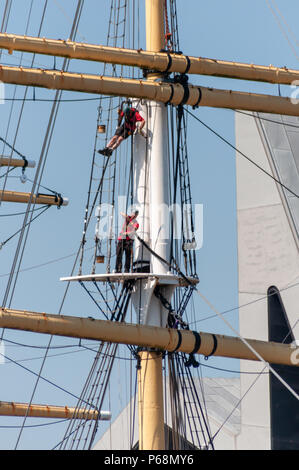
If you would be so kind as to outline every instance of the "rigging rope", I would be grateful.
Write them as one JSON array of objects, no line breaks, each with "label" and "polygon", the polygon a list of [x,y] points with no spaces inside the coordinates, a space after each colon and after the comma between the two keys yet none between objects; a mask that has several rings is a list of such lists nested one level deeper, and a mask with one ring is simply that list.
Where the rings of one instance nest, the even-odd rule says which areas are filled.
[{"label": "rigging rope", "polygon": [[[43,206],[40,208],[37,209],[42,211],[41,212],[35,216],[35,217],[31,219],[31,221],[26,224],[26,226],[30,223],[31,223],[44,213],[44,212],[52,206],[49,205],[45,205],[47,206]],[[4,245],[12,239],[19,233],[20,233],[22,229],[20,229],[17,231],[3,242],[0,242],[0,249],[2,249]]]},{"label": "rigging rope", "polygon": [[[269,9],[277,22],[278,26],[288,43],[294,55],[299,62],[299,57],[297,53],[296,49],[292,43],[288,35],[285,31],[279,19],[278,15],[273,8],[269,0],[266,0],[266,3]],[[284,19],[281,13],[276,4],[275,5],[273,0],[272,0],[275,7],[279,13],[282,18]],[[292,31],[290,29],[287,24],[287,26],[290,32]],[[299,44],[295,38],[296,44],[297,45]]]},{"label": "rigging rope", "polygon": [[[111,2],[107,41],[107,45],[111,45],[114,47],[124,47],[125,36],[126,16],[127,0],[121,5],[120,0],[118,0],[118,7],[112,0]],[[103,201],[104,186],[107,181],[110,185],[111,171],[112,166],[113,189],[112,196],[112,200],[109,200],[113,211],[115,203],[114,197],[115,193],[116,159],[114,155],[113,160],[111,158],[103,162],[103,166],[101,179],[101,183],[98,188],[97,192],[97,196],[99,196],[98,207],[100,208]],[[93,203],[90,207],[90,192],[94,173],[96,149],[98,144],[99,136],[97,131],[102,117],[102,101],[103,97],[101,95],[99,102],[96,131],[95,139],[88,194],[85,212],[85,221],[88,213],[94,210],[97,199],[96,197]],[[112,124],[113,97],[109,97],[109,104],[107,112],[107,120],[106,124],[107,132],[111,132]],[[95,272],[95,263],[97,251],[102,249],[102,244],[96,235],[95,240],[95,247],[94,262],[92,272]],[[110,272],[111,244],[111,235],[107,240],[107,250],[108,254],[107,265],[107,271]],[[86,232],[86,226],[84,226],[82,240],[82,249],[79,273],[82,273],[82,268],[84,253],[84,239]],[[116,65],[112,65],[112,76],[116,76]],[[105,63],[104,66],[103,74],[106,74],[106,70],[109,65]],[[110,221],[110,232],[111,234],[113,223],[112,218]],[[123,31],[119,32],[119,24],[123,24]],[[109,170],[108,176],[105,180],[105,174],[107,169]],[[120,20],[121,9],[122,11],[123,19]],[[113,28],[113,22],[114,24],[114,31],[111,35],[111,31]],[[120,75],[122,76],[123,66],[121,66],[121,71]],[[101,215],[99,208],[98,219],[99,219]],[[107,144],[107,134],[105,140],[105,144]],[[109,195],[109,186],[107,192]]]},{"label": "rigging rope", "polygon": [[14,152],[22,158],[26,166],[27,163],[28,165],[28,161],[25,155],[24,155],[17,150],[4,139],[1,137],[0,136],[0,141],[1,141],[7,146]]},{"label": "rigging rope", "polygon": [[229,146],[232,148],[239,154],[245,158],[256,167],[265,174],[272,179],[283,188],[289,192],[294,196],[299,199],[299,195],[293,191],[279,180],[268,172],[244,153],[232,144],[226,139],[196,116],[187,109],[186,108],[187,113],[191,115],[193,118],[199,122],[210,131]]},{"label": "rigging rope", "polygon": [[[280,121],[282,122],[276,121],[268,118],[262,117],[258,112],[258,117],[260,120],[269,122],[284,126],[294,128],[299,129],[299,126],[285,121]],[[255,114],[251,113],[247,113],[239,110],[233,110],[233,112],[234,112],[245,115],[249,117],[256,118]],[[282,119],[285,116],[281,116]]]},{"label": "rigging rope", "polygon": [[[38,381],[40,379],[44,381],[74,398],[78,399],[78,396],[69,391],[50,380],[40,374],[40,372],[38,373],[22,365],[17,361],[8,356],[7,355],[0,352],[0,356],[16,365],[17,365],[24,370],[37,377]],[[21,433],[24,425],[24,422],[21,427]]]},{"label": "rigging rope", "polygon": [[[113,351],[110,354],[106,353],[102,363],[98,365],[98,361],[100,357],[100,350],[95,359],[93,369],[90,373],[89,383],[86,383],[82,393],[82,397],[86,395],[88,388],[92,394],[92,397],[88,395],[88,401],[93,403],[95,408],[100,410],[104,399],[113,364],[118,345],[116,345],[109,343],[105,346]],[[64,443],[62,448],[66,448],[68,441],[70,450],[71,448],[79,448],[85,426],[88,427],[84,441],[82,445],[84,449],[87,445],[89,450],[90,449],[95,438],[98,425],[98,421],[95,423],[91,423],[81,422],[81,433],[78,437],[79,427],[75,430],[75,435],[73,430],[75,423],[70,423],[62,442]],[[123,290],[124,296],[121,306],[115,321],[124,321],[130,296],[132,285],[126,285]],[[115,316],[115,306],[112,310],[112,320]],[[95,395],[99,388],[99,384],[102,384],[97,398]],[[100,349],[104,347],[105,343],[101,342]],[[82,408],[80,401],[76,408]],[[95,375],[95,379],[91,382],[92,375]],[[78,441],[77,446],[75,446],[76,436]],[[91,434],[89,444],[88,441],[90,432]],[[69,439],[71,435],[73,439]],[[93,425],[93,430],[90,429]]]},{"label": "rigging rope", "polygon": [[[56,120],[59,107],[59,99],[63,92],[57,91],[55,96],[56,96],[57,103],[54,103],[52,109],[43,145],[37,171],[36,170],[35,182],[37,182],[38,176],[41,169],[40,178],[41,179],[43,172],[46,157],[47,157],[51,141]],[[48,349],[47,350],[42,363],[37,378],[28,406],[26,414],[23,421],[23,425],[19,433],[15,447],[15,449],[17,448],[19,443],[28,414],[29,408],[35,394],[39,380],[40,375],[45,363],[47,355]],[[78,0],[77,6],[71,31],[70,37],[71,41],[75,39],[77,30],[81,15],[84,3],[84,0]],[[40,34],[43,22],[45,15],[48,0],[46,0],[45,3],[39,34]],[[65,59],[63,65],[63,69],[67,71],[69,64],[69,60]],[[62,307],[68,288],[67,286],[65,293],[61,306]],[[48,346],[50,346],[52,340],[52,336],[49,341]],[[32,189],[35,190],[35,183]],[[26,242],[28,235],[28,230],[27,235],[25,242]],[[24,243],[23,252],[24,252],[25,245]],[[28,210],[30,206],[30,202],[28,206]],[[12,272],[15,270],[13,268]],[[20,269],[20,263],[19,266]]]},{"label": "rigging rope", "polygon": [[170,51],[174,50],[173,49],[172,38],[172,34],[170,31],[169,26],[168,17],[167,0],[164,0],[164,8],[165,26],[165,47]]},{"label": "rigging rope", "polygon": [[[265,364],[268,368],[285,387],[299,400],[299,396],[281,377],[272,367],[271,365],[267,363],[257,351],[249,344],[247,340],[240,335],[235,329],[223,316],[208,300],[195,286],[192,286],[195,291],[216,314],[220,318],[225,322],[225,323],[237,336],[251,351],[259,360]],[[151,251],[158,259],[166,264],[171,268],[176,270],[188,283],[190,285],[192,285],[190,280],[181,272],[179,268],[170,264],[167,260],[163,260],[163,258],[148,247]],[[142,243],[146,243],[144,241],[140,240]]]},{"label": "rigging rope", "polygon": [[[2,304],[5,308],[7,302],[13,279],[15,274],[15,279],[14,286],[11,293],[11,298],[10,302],[12,301],[20,267],[30,227],[30,223],[27,225],[28,215],[29,217],[32,199],[35,187],[34,183],[30,196],[30,199],[27,206],[27,211],[24,218],[22,227],[17,247],[12,265],[11,270],[10,276],[8,281]],[[17,128],[12,146],[14,149],[18,133],[24,108],[24,101],[23,101],[17,125]],[[20,258],[17,272],[15,272],[17,261],[19,257],[20,252],[26,226],[27,226],[27,234],[23,246],[23,251]],[[45,2],[39,29],[38,35],[40,35],[44,19],[47,6],[48,0],[45,1]],[[32,1],[31,3],[27,23],[26,30],[26,34],[27,32],[32,11]],[[12,114],[13,104],[12,102],[11,112],[7,127],[6,137],[5,137],[4,141],[8,140],[7,139],[7,135],[10,123],[10,121]],[[25,98],[29,87],[26,87],[24,96]],[[3,189],[4,191],[7,179],[5,179]],[[0,194],[0,203],[1,205],[2,195],[2,191]],[[35,54],[34,53],[32,61],[32,66],[35,58]],[[35,177],[37,182],[38,173],[38,169]],[[31,211],[31,219],[33,213]],[[17,88],[15,87],[15,93]]]},{"label": "rigging rope", "polygon": [[[200,437],[196,420],[198,420],[200,428],[200,432],[204,440],[206,450],[211,446],[214,449],[211,433],[201,403],[190,369],[183,367],[186,355],[184,354],[176,354],[176,360],[180,374],[179,375],[179,379],[181,383],[181,387],[183,392],[184,402],[184,406],[187,406],[189,412],[187,416],[191,436],[195,445],[195,441],[201,449]],[[193,434],[195,434],[197,441],[194,440]]]},{"label": "rigging rope", "polygon": [[[14,102],[12,102],[10,113],[6,129],[6,135],[4,140],[3,138],[3,153],[5,152],[4,151],[11,122],[13,108],[14,106]],[[19,119],[17,125],[17,130],[16,128],[13,144],[10,148],[14,148],[16,142],[23,111],[24,105],[24,100],[23,98],[21,110],[19,115]],[[33,0],[31,0],[25,31],[25,35],[27,35],[32,12]],[[7,182],[7,176],[9,172],[9,168],[8,168],[2,189],[4,192]],[[24,55],[22,52],[19,64],[20,65],[22,64],[23,56]],[[0,206],[2,202],[3,193],[1,191],[0,196]],[[25,98],[27,93],[28,87],[26,87],[24,97]],[[14,96],[15,96],[17,88],[15,85],[14,90]],[[33,66],[34,61],[34,57],[31,65]],[[41,22],[42,25],[43,20],[43,16]]]},{"label": "rigging rope", "polygon": [[275,376],[289,391],[293,396],[299,400],[299,396],[282,378],[273,368],[270,364],[266,362],[263,358],[250,344],[246,339],[241,336],[238,332],[223,316],[209,301],[199,290],[196,291],[204,301],[224,322],[237,336],[253,353],[259,360],[265,364],[265,365]]},{"label": "rigging rope", "polygon": [[[92,186],[94,180],[95,156],[96,148],[99,137],[98,133],[96,132],[93,158],[84,221],[83,235],[81,243],[81,249],[80,272],[82,271],[85,239],[87,230],[96,202],[98,201],[98,207],[101,207],[101,203],[107,200],[111,203],[113,208],[115,203],[116,177],[116,159],[111,164],[111,158],[104,160],[100,182],[97,188],[93,202],[90,198]],[[114,360],[117,346],[110,344],[111,354],[106,356],[105,363],[98,364],[98,360],[96,358],[94,366],[82,392],[82,397],[94,390],[92,400],[97,407],[101,407],[101,403],[103,402]],[[129,304],[131,288],[131,284],[126,283],[120,295],[115,293],[112,285],[108,282],[108,287],[113,295],[114,299],[114,306],[110,307],[107,296],[102,293],[95,282],[94,284],[98,292],[106,304],[108,312],[104,312],[94,294],[82,284],[81,284],[105,316],[110,312],[110,320],[119,321],[123,321]],[[91,448],[97,432],[98,423],[82,423],[74,429],[75,422],[69,424],[69,426],[62,441],[57,445],[61,448]],[[120,39],[124,46],[127,0],[122,5],[119,0],[117,8],[115,1],[111,0],[110,16],[107,41],[108,45],[111,39],[115,48]],[[111,119],[112,112],[114,108],[112,97],[109,101],[107,121],[107,128],[109,132],[112,124]],[[107,265],[110,272],[111,244],[112,237],[109,237],[107,242],[108,260]],[[97,125],[97,130],[102,116],[101,100],[98,110]],[[96,237],[95,242],[95,256],[97,251],[99,242]],[[116,67],[112,66],[112,75],[116,75]],[[111,35],[114,14],[114,36]],[[119,26],[123,26],[123,32],[119,35]],[[95,257],[94,255],[93,272],[95,269]],[[99,218],[101,215],[100,208],[97,217]],[[112,224],[109,229],[111,234]],[[106,194],[106,200],[103,198]],[[122,13],[123,19],[120,18]]]}]

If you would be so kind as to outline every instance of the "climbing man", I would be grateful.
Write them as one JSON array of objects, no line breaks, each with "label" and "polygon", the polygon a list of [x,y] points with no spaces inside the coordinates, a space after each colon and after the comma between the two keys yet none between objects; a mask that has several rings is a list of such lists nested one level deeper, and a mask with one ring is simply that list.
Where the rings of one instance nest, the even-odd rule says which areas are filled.
[{"label": "climbing man", "polygon": [[[127,139],[130,135],[134,134],[139,133],[146,138],[146,135],[143,129],[145,122],[144,118],[140,114],[135,108],[131,107],[127,107],[123,112],[120,108],[118,111],[118,126],[116,129],[115,134],[104,149],[97,151],[103,155],[109,157],[116,148],[120,145],[123,140]],[[122,123],[123,117],[125,122]]]},{"label": "climbing man", "polygon": [[122,213],[121,214],[125,219],[121,232],[119,236],[116,251],[116,261],[115,272],[122,272],[122,262],[123,252],[125,252],[125,268],[124,272],[130,272],[132,253],[133,255],[133,250],[134,236],[139,227],[137,220],[136,220],[139,213],[136,209],[136,211],[130,215]]}]

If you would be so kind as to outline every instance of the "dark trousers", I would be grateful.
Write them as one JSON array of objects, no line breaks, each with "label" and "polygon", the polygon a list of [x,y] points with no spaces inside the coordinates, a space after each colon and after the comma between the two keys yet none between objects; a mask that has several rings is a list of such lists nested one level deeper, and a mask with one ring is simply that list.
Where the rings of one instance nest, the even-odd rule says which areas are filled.
[{"label": "dark trousers", "polygon": [[125,271],[123,272],[129,272],[130,270],[131,263],[131,259],[133,248],[133,240],[129,240],[121,239],[123,240],[118,240],[116,251],[116,266],[115,268],[116,272],[122,272],[122,262],[123,254],[125,251]]}]

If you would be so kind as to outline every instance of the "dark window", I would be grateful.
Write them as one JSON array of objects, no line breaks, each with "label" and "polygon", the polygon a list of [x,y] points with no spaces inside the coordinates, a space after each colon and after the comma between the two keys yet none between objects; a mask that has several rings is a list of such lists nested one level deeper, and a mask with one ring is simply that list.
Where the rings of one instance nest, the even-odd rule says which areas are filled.
[{"label": "dark window", "polygon": [[[299,450],[299,402],[281,382],[270,372],[269,376],[270,384],[270,404],[271,426],[271,446],[272,450]],[[269,341],[271,341],[288,344],[294,341],[294,338],[283,303],[279,292],[277,288],[273,286],[268,289],[268,317]],[[271,364],[273,368],[280,376],[298,395],[299,393],[299,367]]]}]

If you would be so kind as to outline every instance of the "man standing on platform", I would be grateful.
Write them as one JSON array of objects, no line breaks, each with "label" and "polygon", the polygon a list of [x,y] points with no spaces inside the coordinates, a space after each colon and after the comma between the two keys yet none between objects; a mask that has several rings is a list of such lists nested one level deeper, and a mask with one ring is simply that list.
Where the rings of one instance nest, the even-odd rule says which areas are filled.
[{"label": "man standing on platform", "polygon": [[133,255],[133,247],[135,232],[138,230],[139,226],[137,219],[139,212],[136,210],[133,214],[129,215],[122,213],[121,214],[125,219],[121,232],[119,236],[116,251],[116,261],[115,272],[122,272],[122,262],[123,254],[125,251],[125,268],[124,272],[128,272],[130,271],[132,255]]}]

